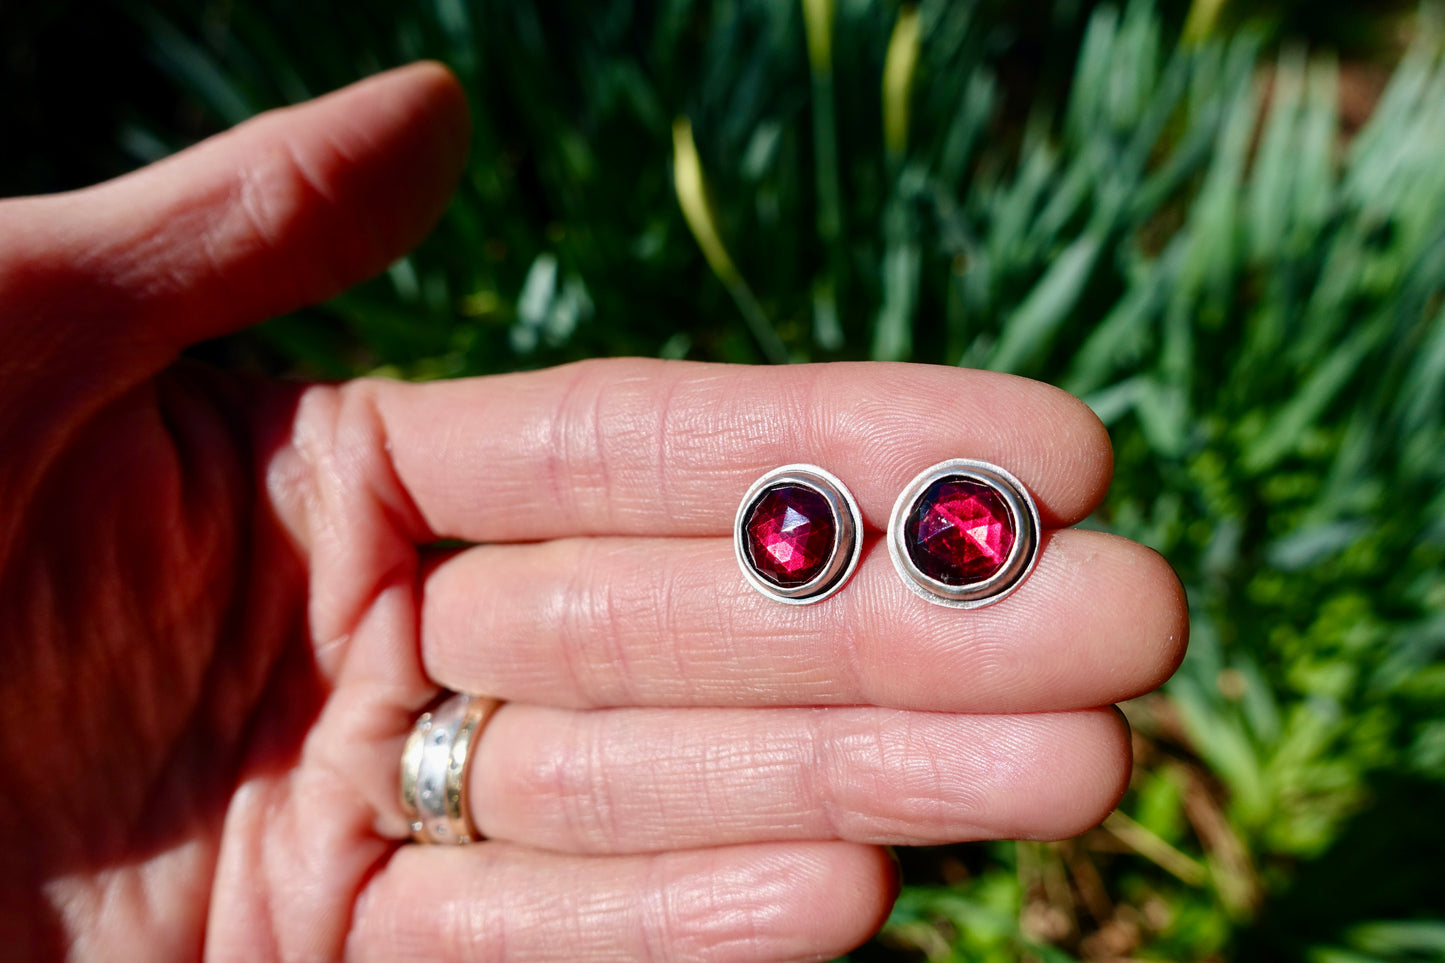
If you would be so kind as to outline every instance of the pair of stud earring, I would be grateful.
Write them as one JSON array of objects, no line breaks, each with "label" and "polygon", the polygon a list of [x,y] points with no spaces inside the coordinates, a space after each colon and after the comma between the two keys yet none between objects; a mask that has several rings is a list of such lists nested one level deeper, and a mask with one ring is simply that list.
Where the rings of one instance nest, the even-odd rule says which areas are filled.
[{"label": "pair of stud earring", "polygon": [[[1006,470],[981,460],[955,459],[932,466],[915,477],[897,498],[888,523],[887,542],[894,567],[909,590],[932,603],[958,608],[973,608],[997,602],[1015,589],[1033,568],[1038,556],[1041,525],[1036,503],[1021,482]],[[790,605],[819,602],[841,589],[856,568],[862,548],[862,519],[854,497],[837,477],[816,466],[799,464],[777,468],[756,481],[743,498],[734,524],[734,544],[739,565],[750,584],[764,595]]]}]

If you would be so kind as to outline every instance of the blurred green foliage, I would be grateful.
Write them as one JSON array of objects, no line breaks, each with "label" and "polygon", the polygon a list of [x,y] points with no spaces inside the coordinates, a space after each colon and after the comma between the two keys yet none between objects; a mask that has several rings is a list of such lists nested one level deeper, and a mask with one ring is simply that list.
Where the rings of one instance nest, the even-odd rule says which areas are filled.
[{"label": "blurred green foliage", "polygon": [[[1116,485],[1092,523],[1154,545],[1172,561],[1189,590],[1195,630],[1189,658],[1163,694],[1126,707],[1138,733],[1136,778],[1118,814],[1082,839],[1054,845],[997,843],[903,853],[906,886],[888,928],[856,960],[1293,959],[1326,962],[1445,960],[1445,915],[1433,881],[1445,853],[1445,406],[1445,60],[1431,11],[1396,19],[1329,4],[1317,19],[1348,24],[1345,70],[1324,45],[1300,45],[1301,5],[1090,6],[1080,3],[806,1],[533,3],[456,0],[182,4],[179,0],[125,8],[177,99],[149,117],[123,113],[117,144],[144,161],[204,131],[420,56],[448,61],[470,90],[477,122],[473,161],[454,205],[434,237],[383,277],[329,304],[210,350],[227,361],[335,378],[368,371],[423,379],[539,366],[585,356],[629,353],[735,361],[876,358],[981,366],[1043,378],[1084,396],[1110,427],[1117,452]],[[1369,120],[1342,122],[1340,107],[1364,86]],[[1359,62],[1363,35],[1388,68]]]}]

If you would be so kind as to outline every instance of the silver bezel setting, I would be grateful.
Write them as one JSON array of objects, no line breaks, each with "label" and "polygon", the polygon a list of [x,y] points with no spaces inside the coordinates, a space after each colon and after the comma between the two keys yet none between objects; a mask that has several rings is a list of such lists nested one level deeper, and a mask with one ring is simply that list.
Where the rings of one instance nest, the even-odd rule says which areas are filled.
[{"label": "silver bezel setting", "polygon": [[[997,602],[1015,590],[1036,565],[1040,544],[1041,520],[1034,500],[1022,483],[1009,472],[991,463],[969,459],[954,459],[934,465],[917,475],[903,490],[894,505],[888,525],[887,540],[893,564],[907,587],[917,595],[935,604],[962,609],[976,608]],[[1015,542],[1003,567],[988,579],[959,586],[948,585],[923,573],[912,560],[905,542],[906,522],[924,492],[935,483],[948,477],[963,477],[982,482],[997,491],[1006,504],[1015,526]]]},{"label": "silver bezel setting", "polygon": [[[837,477],[816,465],[794,464],[772,470],[753,483],[741,500],[734,524],[734,549],[739,566],[750,585],[769,598],[789,604],[808,604],[822,601],[840,589],[855,570],[861,553],[863,528],[861,514],[851,493]],[[834,515],[835,535],[828,562],[816,577],[798,586],[787,588],[774,584],[759,573],[749,559],[746,547],[746,521],[752,510],[767,491],[783,485],[795,485],[813,490],[824,498]]]}]

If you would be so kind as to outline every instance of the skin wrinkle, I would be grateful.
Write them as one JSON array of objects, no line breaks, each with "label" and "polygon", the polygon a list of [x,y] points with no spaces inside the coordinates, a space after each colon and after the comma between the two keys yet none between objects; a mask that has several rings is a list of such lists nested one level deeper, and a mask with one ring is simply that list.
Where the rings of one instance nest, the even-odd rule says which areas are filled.
[{"label": "skin wrinkle", "polygon": [[[729,789],[724,781],[702,778],[701,783],[701,804],[699,808],[712,820],[721,822],[734,815],[734,808],[728,804]],[[696,767],[700,775],[729,769],[728,755],[751,755],[729,741],[705,748],[703,760]],[[690,841],[695,845],[706,845],[705,834],[692,832]],[[659,812],[667,812],[667,800],[659,793]],[[683,767],[690,769],[694,767],[689,763]],[[685,801],[678,797],[677,802]]]},{"label": "skin wrinkle", "polygon": [[[219,283],[217,268],[227,259],[220,257],[217,240],[226,236],[220,228],[232,218],[225,201],[237,189],[233,178],[221,185],[212,185],[204,194],[190,199],[184,206],[167,205],[164,220],[148,220],[143,231],[137,231],[132,223],[116,224],[114,232],[97,232],[87,237],[67,238],[70,257],[78,278],[103,279],[100,289],[113,303],[141,305],[150,300],[163,300],[192,287],[198,279],[196,265],[188,258],[177,258],[171,254],[177,236],[188,238],[187,254],[202,254],[200,278],[209,283]],[[61,196],[68,207],[73,205],[79,210],[98,211],[101,219],[109,213],[100,188],[90,188]],[[124,330],[128,341],[132,332],[150,346],[162,343],[144,325],[128,324]],[[174,353],[174,346],[166,344],[166,355]]]},{"label": "skin wrinkle", "polygon": [[[138,920],[155,922],[159,932],[173,934],[170,940],[162,938],[161,943],[175,943],[175,936],[192,930],[189,926],[175,926],[175,921],[168,918],[175,908],[167,905],[166,898],[157,899],[153,891],[156,881],[152,878],[158,871],[164,874],[166,867],[156,866],[147,868],[128,878],[120,873],[108,873],[106,879],[100,883],[101,894],[99,915],[104,919],[123,925],[132,925]],[[184,862],[187,856],[183,846],[178,858]],[[91,947],[91,952],[98,956],[102,947]],[[183,947],[173,946],[174,950],[183,951]],[[184,949],[197,949],[188,946]]]},{"label": "skin wrinkle", "polygon": [[[677,582],[685,574],[674,565],[669,573],[657,587],[660,596],[654,609],[657,620],[657,639],[681,638],[679,612],[685,610],[689,593],[677,591]],[[671,658],[672,667],[677,685],[677,697],[688,702],[696,701],[698,690],[691,667],[683,657],[681,646],[674,645],[666,648]],[[614,624],[614,630],[619,630],[624,623],[619,617]],[[634,697],[632,704],[640,704],[643,700]],[[618,644],[625,646],[625,642],[619,640]]]},{"label": "skin wrinkle", "polygon": [[[630,673],[626,704],[633,706],[646,703],[649,680],[666,680],[661,696],[672,703],[690,698],[694,687],[691,680],[696,668],[671,646],[656,646],[652,639],[671,638],[684,630],[672,623],[678,616],[679,598],[678,582],[686,573],[675,564],[665,565],[665,575],[655,582],[626,565],[626,552],[621,544],[613,544],[609,553],[612,563],[626,569],[626,577],[622,578],[614,595],[613,624],[611,628],[620,646],[629,649],[633,669]],[[639,612],[649,625],[649,634],[644,642],[629,633],[630,612]]]},{"label": "skin wrinkle", "polygon": [[[654,389],[663,399],[665,406],[656,422],[658,430],[654,473],[656,490],[663,493],[668,505],[688,505],[685,489],[701,480],[694,477],[696,470],[693,453],[698,445],[706,445],[709,434],[698,426],[699,408],[679,403],[678,390],[681,385],[680,379],[664,378]],[[683,532],[691,533],[699,521],[691,514],[673,512],[672,522]],[[718,382],[716,378],[704,378],[694,383],[697,396],[716,389]],[[645,498],[640,508],[645,512],[648,507]]]},{"label": "skin wrinkle", "polygon": [[[438,523],[415,498],[413,488],[403,479],[404,469],[398,461],[400,452],[405,452],[411,440],[405,425],[399,434],[394,420],[403,407],[395,403],[398,393],[404,398],[411,385],[379,379],[372,382],[373,400],[389,446],[386,458],[398,489],[404,492],[413,506],[427,541],[458,536],[458,532]],[[442,419],[431,424],[423,458],[426,463],[443,466],[466,462],[466,453],[472,446],[466,443],[470,436],[464,419]],[[447,485],[448,501],[465,503],[464,512],[485,518],[495,506],[470,501],[476,488],[466,472],[442,472],[453,484]],[[545,439],[518,440],[519,451],[538,450],[546,445]],[[485,423],[490,413],[488,407],[473,406],[475,416]]]},{"label": "skin wrinkle", "polygon": [[[660,899],[661,870],[654,864],[647,864],[639,882],[629,879],[625,887],[617,887],[596,893],[587,893],[580,904],[582,911],[575,914],[575,923],[571,924],[574,934],[573,942],[588,946],[597,959],[634,959],[637,954],[637,936],[640,930],[651,931],[656,929],[643,920],[642,911]],[[570,920],[575,902],[568,901],[566,908]],[[639,890],[642,896],[640,902],[637,897]]]},{"label": "skin wrinkle", "polygon": [[578,793],[578,801],[586,811],[588,799],[597,796],[596,813],[591,821],[591,833],[582,837],[585,849],[594,852],[607,850],[607,840],[616,840],[623,837],[628,818],[625,805],[620,802],[616,785],[607,776],[609,769],[608,744],[615,741],[626,745],[627,734],[619,731],[618,718],[614,716],[608,718],[608,724],[592,729],[593,738],[588,746],[588,770]]},{"label": "skin wrinkle", "polygon": [[[340,596],[332,595],[334,617],[328,631],[317,632],[324,641],[316,648],[317,656],[326,655],[323,665],[329,677],[341,670],[350,640],[389,586],[414,584],[418,561],[415,550],[400,534],[416,528],[411,519],[397,516],[407,508],[395,505],[394,493],[387,492],[390,461],[384,454],[382,428],[366,388],[353,391],[328,390],[327,403],[320,408],[324,423],[314,435],[313,457],[322,470],[319,474],[326,536],[313,539],[323,552],[341,555],[352,570],[358,566],[371,574],[369,579],[354,580]],[[361,524],[392,536],[374,540],[364,558],[356,557],[356,528]],[[316,412],[318,408],[307,406],[305,412]]]},{"label": "skin wrinkle", "polygon": [[[345,515],[334,510],[332,503],[338,485],[332,460],[332,449],[324,435],[324,426],[334,424],[336,401],[333,389],[318,387],[304,391],[299,402],[291,436],[287,444],[306,469],[308,504],[305,516],[307,527],[304,542],[312,559],[325,555],[328,547],[338,541],[334,523]],[[312,618],[312,630],[319,638],[316,644],[323,645],[350,634],[349,629],[320,625]],[[341,623],[354,623],[356,617],[347,617],[337,620]],[[310,607],[314,610],[318,607],[314,598]]]},{"label": "skin wrinkle", "polygon": [[[348,542],[346,501],[348,475],[338,463],[337,437],[340,432],[340,398],[333,389],[314,389],[307,393],[308,400],[321,397],[325,400],[317,404],[304,404],[297,417],[298,437],[305,449],[306,459],[311,466],[319,499],[318,511],[312,515],[312,521],[321,523],[319,531],[313,533],[310,541],[320,557],[335,556]],[[364,616],[369,597],[367,593],[354,591],[345,593],[352,598],[349,605],[341,605],[334,589],[325,592],[328,605],[316,604],[319,585],[335,583],[334,577],[323,582],[313,582],[311,611],[307,619],[317,637],[318,655],[323,649],[331,655],[333,672],[350,646],[340,642],[351,638]],[[324,621],[318,616],[321,610],[332,610],[332,617]],[[323,572],[328,566],[318,565]]]},{"label": "skin wrinkle", "polygon": [[[798,461],[798,450],[820,450],[834,438],[827,421],[831,416],[828,405],[818,405],[819,386],[824,379],[823,369],[814,367],[785,391],[780,407],[785,423],[782,430],[777,432],[771,440],[778,464]],[[746,399],[738,398],[738,404],[748,404]],[[741,389],[733,388],[734,395]]]},{"label": "skin wrinkle", "polygon": [[[822,450],[829,440],[837,436],[833,406],[819,403],[820,386],[825,382],[827,368],[811,368],[811,376],[800,380],[795,390],[791,393],[792,409],[789,420],[804,427],[803,439],[789,438],[790,443],[797,444],[801,441],[805,450]],[[796,455],[787,455],[793,460],[797,460]]]},{"label": "skin wrinkle", "polygon": [[706,912],[699,915],[698,934],[691,947],[710,958],[738,958],[752,960],[773,958],[774,952],[762,935],[765,928],[776,930],[785,915],[784,907],[790,902],[791,894],[778,887],[778,872],[764,864],[744,880],[735,879],[741,874],[719,870],[704,876],[706,897],[702,907]]},{"label": "skin wrinkle", "polygon": [[[596,557],[602,550],[598,545],[586,543],[580,559],[565,569],[569,574],[566,591],[559,597],[558,611],[561,617],[556,627],[562,658],[568,662],[566,675],[576,693],[594,692],[601,696],[601,703],[614,701],[607,693],[616,692],[625,699],[627,663],[614,665],[608,660],[617,655],[616,631],[607,612],[610,605],[610,584],[589,577],[596,566]],[[604,666],[613,671],[603,673]]]},{"label": "skin wrinkle", "polygon": [[[237,788],[236,801],[226,815],[227,824],[247,823],[246,830],[260,823],[275,825],[286,819],[284,807],[276,782],[269,780],[248,780]],[[256,956],[281,959],[281,932],[274,916],[275,900],[249,887],[241,893],[244,904],[242,911],[247,917],[244,933],[246,941],[265,941],[264,951]],[[231,862],[240,862],[248,874],[253,868],[266,865],[269,861],[270,840],[262,833],[242,831],[232,835],[229,847],[239,848],[239,853],[231,855],[226,852],[228,846],[224,844],[217,860],[217,882],[226,869],[228,856]],[[215,911],[214,900],[217,887],[213,884],[211,913]]]},{"label": "skin wrinkle", "polygon": [[[229,265],[237,259],[237,251],[245,251],[248,258],[275,258],[284,254],[284,241],[305,208],[308,196],[330,202],[324,191],[310,179],[289,141],[285,139],[259,150],[235,167],[223,184],[229,202],[219,206],[220,216],[207,218],[200,229],[188,233],[178,228],[168,230],[200,238],[207,283],[230,292],[230,300],[237,303],[245,301],[245,292],[236,290]],[[191,277],[171,275],[170,295],[194,286]],[[326,279],[333,289],[340,290],[348,273],[332,269]],[[145,259],[141,273],[155,270]],[[168,240],[161,243],[162,250],[170,246]],[[329,257],[319,263],[331,264]]]},{"label": "skin wrinkle", "polygon": [[595,850],[599,842],[614,836],[602,828],[612,822],[608,812],[612,804],[602,790],[605,785],[605,760],[598,756],[607,735],[607,726],[584,726],[578,718],[572,718],[562,734],[554,768],[555,780],[553,789],[562,821],[562,838],[571,842],[585,852]]},{"label": "skin wrinkle", "polygon": [[[827,770],[833,804],[830,820],[831,835],[840,839],[867,839],[878,835],[883,824],[891,820],[868,815],[867,808],[875,803],[859,790],[858,774],[868,771],[868,763],[878,767],[888,754],[887,726],[895,719],[892,714],[874,714],[868,718],[854,721],[846,728],[828,733],[829,750],[826,755],[829,765]],[[894,797],[902,787],[896,785],[892,792],[876,797],[880,802]]]},{"label": "skin wrinkle", "polygon": [[836,674],[829,682],[830,687],[836,687],[829,702],[836,702],[839,688],[845,693],[855,693],[859,702],[869,702],[867,678],[869,674],[864,667],[867,660],[865,644],[856,629],[854,606],[850,598],[848,604],[849,614],[836,629],[830,633],[831,667]]},{"label": "skin wrinkle", "polygon": [[[640,700],[637,688],[637,656],[621,632],[621,611],[624,603],[618,602],[618,585],[612,578],[593,578],[597,587],[592,588],[592,594],[601,601],[593,619],[601,618],[604,628],[600,634],[604,644],[603,656],[597,663],[614,669],[614,685],[598,687],[607,694],[607,702],[616,706],[635,706]],[[611,555],[611,551],[602,551],[603,556]]]},{"label": "skin wrinkle", "polygon": [[590,456],[585,460],[595,465],[597,495],[595,499],[605,520],[604,531],[615,528],[615,513],[614,502],[607,496],[613,489],[612,474],[609,462],[610,446],[604,439],[606,421],[603,414],[608,395],[600,379],[593,379],[590,406],[586,416],[586,424],[591,427]]},{"label": "skin wrinkle", "polygon": [[[737,620],[739,616],[736,597],[721,592],[714,592],[707,595],[709,608],[712,613],[712,624],[718,626],[718,630],[715,634],[712,650],[725,662],[731,656],[729,641],[743,638],[743,634],[737,627]],[[691,680],[686,688],[691,689],[700,688],[697,682]],[[685,637],[679,634],[672,636],[675,640]],[[744,685],[753,685],[752,680],[748,680]],[[682,621],[675,617],[673,621]]]},{"label": "skin wrinkle", "polygon": [[[655,418],[657,445],[653,450],[657,453],[652,462],[650,474],[657,491],[668,492],[675,480],[670,477],[667,466],[671,460],[669,456],[675,434],[674,419],[679,413],[675,405],[680,380],[670,378],[661,380],[659,388],[655,389],[658,403]],[[675,503],[678,499],[669,493],[668,502]]]},{"label": "skin wrinkle", "polygon": [[[766,461],[749,472],[754,475],[794,460],[796,451],[800,448],[795,433],[800,425],[807,432],[807,420],[798,418],[798,405],[794,399],[802,387],[801,383],[786,386],[769,404],[758,405],[756,396],[744,393],[753,390],[753,385],[740,384],[719,374],[703,381],[707,391],[694,394],[695,413],[691,430],[693,435],[682,458],[673,457],[681,481],[699,468],[688,459],[717,464],[726,462],[728,452],[745,447],[757,450]],[[674,457],[680,453],[669,451]]]},{"label": "skin wrinkle", "polygon": [[[394,780],[406,725],[435,694],[435,687],[421,675],[410,654],[415,634],[410,582],[400,579],[380,591],[354,641],[358,650],[349,655],[337,683],[340,690],[326,706],[316,732],[325,734],[305,747],[308,759],[327,774],[327,787],[348,786],[370,814],[361,821],[369,825],[405,825],[398,806]],[[381,637],[382,657],[367,657],[366,648],[374,652]]]},{"label": "skin wrinkle", "polygon": [[[582,674],[582,660],[577,658],[574,647],[577,643],[567,634],[567,627],[570,621],[569,615],[577,603],[571,584],[561,583],[547,597],[549,603],[545,608],[545,618],[537,618],[537,626],[545,633],[542,638],[557,638],[562,642],[563,650],[560,660],[564,671],[562,682],[570,692],[584,692],[586,687]],[[550,680],[544,667],[538,675],[544,689]],[[486,659],[481,654],[487,647],[475,646],[479,658]],[[494,691],[488,685],[482,691]],[[524,647],[518,647],[524,652],[528,650]],[[478,604],[483,604],[479,597]]]},{"label": "skin wrinkle", "polygon": [[383,508],[394,529],[407,534],[411,541],[417,544],[435,539],[410,494],[400,481],[392,455],[393,447],[387,423],[380,410],[375,381],[354,381],[341,388],[343,416],[350,415],[363,427],[363,434],[368,440],[370,453],[367,490],[373,502]]},{"label": "skin wrinkle", "polygon": [[[918,607],[906,607],[893,613],[900,621],[896,627],[888,630],[879,614],[892,607],[879,604],[878,594],[867,583],[858,581],[855,570],[852,591],[843,603],[846,607],[840,624],[832,628],[835,655],[832,661],[843,665],[848,692],[855,694],[857,702],[871,704],[887,704],[886,694],[870,682],[876,674],[870,668],[897,659],[896,646],[890,644],[894,637],[923,637],[913,624],[917,618]],[[858,567],[872,563],[880,551],[886,553],[886,547],[880,538],[865,539]],[[829,602],[844,599],[841,593]],[[838,701],[834,692],[828,701]]]},{"label": "skin wrinkle", "polygon": [[601,697],[598,701],[609,704],[630,702],[633,698],[631,654],[617,632],[614,580],[594,577],[607,553],[604,547],[586,541],[571,567],[567,598],[573,602],[564,608],[567,615],[560,627],[563,655],[574,663],[567,674],[577,680],[578,692],[592,692]]},{"label": "skin wrinkle", "polygon": [[310,541],[318,500],[313,475],[293,437],[279,447],[266,461],[263,472],[262,486],[265,500],[290,542],[302,557],[310,557],[312,545]]},{"label": "skin wrinkle", "polygon": [[[926,761],[923,770],[931,776],[932,795],[923,797],[931,806],[923,815],[924,822],[936,821],[940,828],[934,831],[939,838],[979,838],[991,835],[988,819],[979,820],[978,815],[987,809],[987,794],[980,786],[989,784],[990,780],[976,778],[973,767],[951,759],[940,740],[932,739],[918,732],[918,720],[908,713],[902,720],[908,751],[919,753]],[[886,781],[888,769],[882,768],[877,773],[880,782]],[[886,765],[886,759],[880,758],[880,763]],[[916,803],[919,797],[915,796],[910,800]],[[911,770],[918,771],[916,764]]]},{"label": "skin wrinkle", "polygon": [[609,497],[611,488],[609,462],[619,454],[613,451],[616,446],[625,454],[628,386],[610,384],[591,367],[584,367],[570,387],[560,411],[562,425],[561,444],[565,453],[565,463],[575,517],[573,530],[587,533],[609,531],[614,525],[615,509]]},{"label": "skin wrinkle", "polygon": [[[488,912],[488,907],[495,907],[492,898],[496,890],[492,880],[494,865],[477,867],[469,877],[468,884],[469,896],[462,908],[467,923],[460,931],[463,941],[463,958],[482,963],[491,960],[504,961],[511,958],[509,947],[512,941],[511,922],[522,919],[522,915],[511,911],[498,912],[495,908]],[[507,887],[506,892],[511,892],[513,888]]]},{"label": "skin wrinkle", "polygon": [[[572,425],[577,417],[578,397],[590,376],[590,368],[580,366],[573,371],[558,399],[551,421],[547,443],[544,469],[547,485],[560,516],[568,520],[566,529],[581,534],[593,531],[582,502],[584,488],[574,480],[587,478],[571,443]],[[596,437],[595,432],[586,432],[589,437]]]},{"label": "skin wrinkle", "polygon": [[[791,833],[801,837],[806,831],[807,812],[800,810],[796,800],[811,798],[805,779],[798,779],[805,755],[796,738],[780,733],[746,733],[734,740],[740,747],[736,753],[719,753],[731,766],[720,779],[710,773],[708,777],[727,787],[727,793],[735,801],[726,814],[747,821],[753,813],[768,818],[774,832],[783,837]],[[771,788],[781,777],[789,783],[781,793]]]},{"label": "skin wrinkle", "polygon": [[[879,717],[874,731],[875,747],[872,760],[874,765],[872,769],[864,768],[859,773],[867,782],[866,792],[871,793],[864,798],[887,799],[897,793],[899,789],[888,767],[889,755],[886,748],[883,729],[883,719]],[[864,780],[856,780],[860,787]]]},{"label": "skin wrinkle", "polygon": [[[236,215],[243,221],[252,236],[258,238],[265,249],[280,250],[284,234],[271,228],[279,221],[268,210],[272,206],[275,193],[273,185],[263,183],[257,175],[258,165],[254,162],[238,165],[235,170],[236,186],[234,193],[236,199],[233,206]],[[208,253],[208,262],[216,263],[214,257]]]},{"label": "skin wrinkle", "polygon": [[492,928],[487,914],[477,908],[489,906],[488,894],[480,874],[472,873],[466,877],[464,900],[449,900],[443,904],[444,922],[441,929],[450,936],[444,942],[452,948],[446,958],[479,962],[488,959],[483,940]]},{"label": "skin wrinkle", "polygon": [[[739,907],[733,907],[729,913],[714,913],[718,917],[724,917],[721,929],[737,933],[731,939],[713,934],[709,947],[710,951],[719,956],[725,956],[728,951],[735,948],[745,952],[748,959],[767,958],[760,934],[758,914],[750,913]],[[709,900],[712,906],[726,906],[733,902],[732,895],[724,879],[712,875],[709,879]]]},{"label": "skin wrinkle", "polygon": [[667,958],[720,958],[727,932],[738,928],[740,922],[746,927],[751,925],[768,901],[757,898],[767,889],[754,878],[747,881],[751,885],[744,890],[752,897],[745,901],[729,895],[729,889],[735,894],[739,888],[735,881],[719,878],[731,875],[715,865],[712,872],[695,874],[689,886],[662,892],[667,905],[670,931],[678,936],[677,944],[683,956]]},{"label": "skin wrinkle", "polygon": [[808,807],[821,821],[820,837],[838,839],[847,838],[842,820],[847,817],[840,809],[838,797],[838,777],[836,753],[831,733],[824,727],[828,720],[823,710],[812,710],[806,718],[804,743],[807,751],[807,763],[799,769],[804,774],[807,788],[804,798],[808,800]]},{"label": "skin wrinkle", "polygon": [[688,894],[691,888],[685,885],[673,887],[660,874],[660,863],[655,861],[649,864],[642,889],[644,897],[637,905],[636,941],[640,959],[652,963],[661,963],[672,959],[669,947],[680,941],[685,929],[678,924],[673,903]]},{"label": "skin wrinkle", "polygon": [[[480,691],[495,691],[493,681],[498,672],[492,670],[491,661],[493,646],[462,645],[456,642],[465,626],[479,638],[497,638],[496,611],[480,593],[468,591],[463,584],[467,565],[487,547],[459,551],[440,561],[422,580],[419,625],[423,673],[441,685],[457,689],[456,679],[468,679]],[[538,631],[545,633],[556,620],[555,607],[556,592],[538,593],[531,600],[530,610]],[[523,652],[511,654],[518,664],[512,673],[519,675],[527,663]],[[498,658],[506,659],[507,648],[497,647]],[[442,606],[441,598],[450,599],[450,604]]]},{"label": "skin wrinkle", "polygon": [[[292,173],[291,180],[312,203],[298,202],[295,210],[327,210],[327,215],[348,226],[344,244],[317,261],[326,273],[325,281],[334,291],[345,288],[345,278],[364,274],[359,265],[385,262],[387,253],[398,246],[382,238],[372,217],[353,217],[354,209],[336,189],[337,179],[324,173],[324,169],[343,171],[357,168],[356,151],[346,151],[341,139],[327,130],[301,140],[291,137],[279,138],[276,149]],[[356,260],[343,264],[334,258],[337,251]],[[358,251],[350,247],[359,239],[366,241]],[[356,128],[347,131],[348,136],[356,136]]]},{"label": "skin wrinkle", "polygon": [[[460,444],[463,431],[461,423],[454,423],[434,433],[430,459],[437,465],[450,465],[459,458],[458,452],[464,447]],[[397,463],[396,448],[387,450],[387,459],[396,478],[398,487],[407,492],[407,496],[412,502],[428,536],[427,541],[433,541],[447,536],[421,506],[417,504],[412,492],[401,478],[402,470]],[[375,401],[379,416],[385,426],[384,431],[389,443],[394,437],[396,430],[387,414],[395,409],[384,403],[379,398]],[[486,410],[477,412],[478,417],[486,417]],[[459,474],[456,487],[463,487]]]}]

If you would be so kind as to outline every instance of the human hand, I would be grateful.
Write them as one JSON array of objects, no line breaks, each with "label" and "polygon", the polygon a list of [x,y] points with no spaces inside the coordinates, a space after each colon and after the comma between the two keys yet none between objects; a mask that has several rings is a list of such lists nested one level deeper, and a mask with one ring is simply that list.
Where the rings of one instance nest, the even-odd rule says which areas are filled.
[{"label": "human hand", "polygon": [[[160,164],[89,191],[0,203],[0,790],[0,935],[21,958],[148,959],[809,959],[842,953],[881,924],[897,884],[882,845],[1075,834],[1112,808],[1129,774],[1128,730],[1110,704],[1158,686],[1181,658],[1187,630],[1182,590],[1159,557],[1120,538],[1068,529],[1102,498],[1112,464],[1105,432],[1084,406],[1055,389],[1004,375],[917,366],[851,365],[758,369],[621,360],[423,387],[370,380],[335,386],[261,385],[174,361],[182,346],[326,297],[379,270],[417,241],[441,210],[466,154],[465,104],[454,80],[437,66],[415,66],[253,122]],[[921,468],[954,456],[987,459],[1018,474],[1039,502],[1046,530],[1038,567],[1012,596],[988,608],[962,612],[928,605],[902,586],[877,535],[899,490]],[[786,607],[753,592],[738,573],[729,536],[739,497],[763,471],[790,462],[820,463],[849,483],[870,530],[857,574],[842,592],[818,606]],[[455,848],[411,845],[397,798],[397,759],[414,717],[443,687],[506,699],[475,747],[469,799],[486,842]],[[442,538],[480,543],[462,551],[428,548]]]}]

